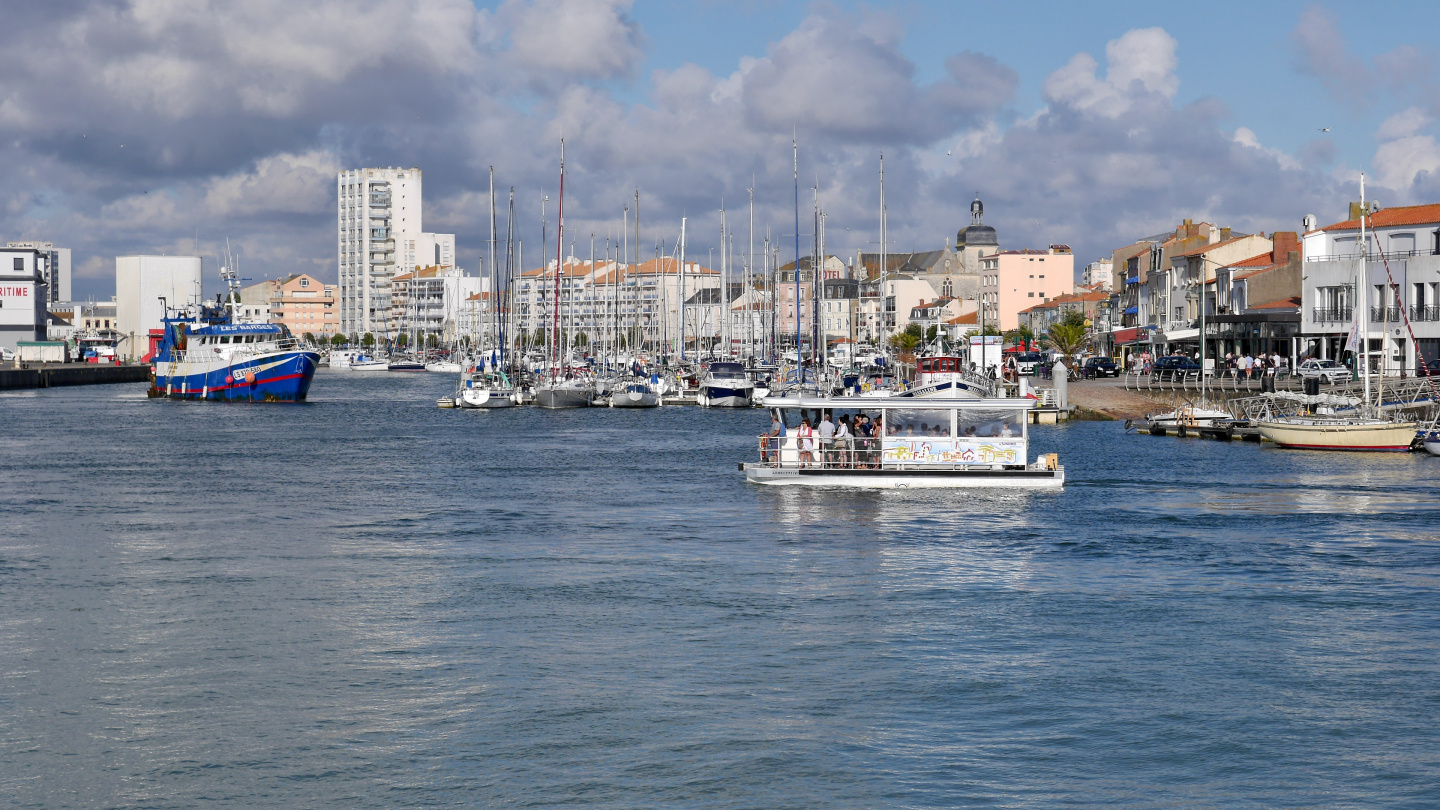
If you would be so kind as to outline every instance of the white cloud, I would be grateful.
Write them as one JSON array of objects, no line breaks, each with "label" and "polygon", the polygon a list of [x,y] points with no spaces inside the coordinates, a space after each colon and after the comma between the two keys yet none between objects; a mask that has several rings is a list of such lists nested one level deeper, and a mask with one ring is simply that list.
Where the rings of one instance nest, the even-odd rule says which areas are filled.
[{"label": "white cloud", "polygon": [[628,15],[632,0],[536,0],[527,4],[512,0],[501,13],[511,24],[510,40],[514,57],[520,64],[550,78],[585,78],[612,79],[630,74],[643,58],[641,29]]},{"label": "white cloud", "polygon": [[1143,95],[1151,94],[1170,100],[1178,90],[1176,42],[1163,28],[1133,29],[1106,46],[1108,72],[1103,80],[1098,75],[1099,64],[1089,53],[1078,53],[1063,67],[1049,76],[1042,87],[1047,102],[1113,118],[1126,114]]}]

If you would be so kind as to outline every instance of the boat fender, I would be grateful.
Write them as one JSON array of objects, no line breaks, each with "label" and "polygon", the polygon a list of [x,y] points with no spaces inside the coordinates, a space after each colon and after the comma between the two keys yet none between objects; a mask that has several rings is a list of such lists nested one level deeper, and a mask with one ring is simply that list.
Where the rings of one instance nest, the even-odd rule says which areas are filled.
[{"label": "boat fender", "polygon": [[247,370],[244,375],[245,382],[249,385],[254,385],[256,381],[256,377],[253,371]]},{"label": "boat fender", "polygon": [[1184,439],[1187,435],[1187,427],[1183,424],[1178,424],[1177,427],[1177,436]]},{"label": "boat fender", "polygon": [[1132,428],[1132,420],[1127,419],[1124,424],[1124,429],[1129,432]]}]

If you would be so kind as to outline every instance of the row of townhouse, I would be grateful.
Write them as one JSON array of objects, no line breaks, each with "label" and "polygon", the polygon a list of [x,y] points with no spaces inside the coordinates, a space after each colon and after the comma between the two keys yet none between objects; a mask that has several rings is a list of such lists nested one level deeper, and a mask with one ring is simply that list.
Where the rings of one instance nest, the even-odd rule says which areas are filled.
[{"label": "row of townhouse", "polygon": [[1363,323],[1371,366],[1391,374],[1413,374],[1420,362],[1440,358],[1440,204],[1370,210],[1364,244],[1359,243],[1361,208],[1353,202],[1346,219],[1321,227],[1314,215],[1305,216],[1303,233],[1243,234],[1186,219],[1175,231],[1141,239],[1112,253],[1117,290],[1097,305],[1093,320],[1096,348],[1126,361],[1131,355],[1200,354],[1202,339],[1207,367],[1227,355],[1270,353],[1298,362],[1306,358],[1343,359],[1352,329]]},{"label": "row of townhouse", "polygon": [[[702,291],[721,287],[720,273],[692,261],[681,264],[673,258],[654,259],[638,265],[604,261],[582,261],[571,257],[558,267],[555,262],[523,272],[513,290],[514,323],[535,343],[541,344],[557,323],[572,345],[616,345],[657,350],[666,345],[678,349],[683,338],[685,346],[713,346],[723,324],[719,298],[695,298]],[[692,312],[690,301],[698,308]]]}]

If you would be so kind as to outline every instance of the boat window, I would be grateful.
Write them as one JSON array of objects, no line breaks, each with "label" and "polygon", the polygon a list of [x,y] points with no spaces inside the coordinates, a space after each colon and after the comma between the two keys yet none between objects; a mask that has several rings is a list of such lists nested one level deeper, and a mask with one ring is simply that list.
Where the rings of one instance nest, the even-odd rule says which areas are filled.
[{"label": "boat window", "polygon": [[1011,408],[1003,409],[986,409],[964,408],[959,411],[958,426],[961,437],[986,437],[1017,438],[1023,436],[1023,411]]},{"label": "boat window", "polygon": [[220,336],[219,339],[220,344],[228,344],[231,342],[229,336]]},{"label": "boat window", "polygon": [[950,437],[950,419],[951,411],[947,409],[892,409],[886,410],[886,436],[906,437],[910,436],[923,437]]}]

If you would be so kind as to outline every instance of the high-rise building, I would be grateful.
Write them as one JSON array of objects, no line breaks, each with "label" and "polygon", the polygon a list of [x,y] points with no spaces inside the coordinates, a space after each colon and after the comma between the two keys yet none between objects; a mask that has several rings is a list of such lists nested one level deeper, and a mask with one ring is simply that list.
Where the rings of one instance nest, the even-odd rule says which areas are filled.
[{"label": "high-rise building", "polygon": [[47,306],[71,301],[71,248],[57,248],[49,241],[11,241],[6,245],[11,248],[33,249],[38,251],[46,257],[43,283],[47,284]]},{"label": "high-rise building", "polygon": [[386,327],[386,312],[390,305],[390,284],[398,269],[397,237],[422,233],[421,197],[422,193],[422,172],[416,168],[362,168],[338,173],[338,255],[341,331],[347,334],[382,332]]}]

